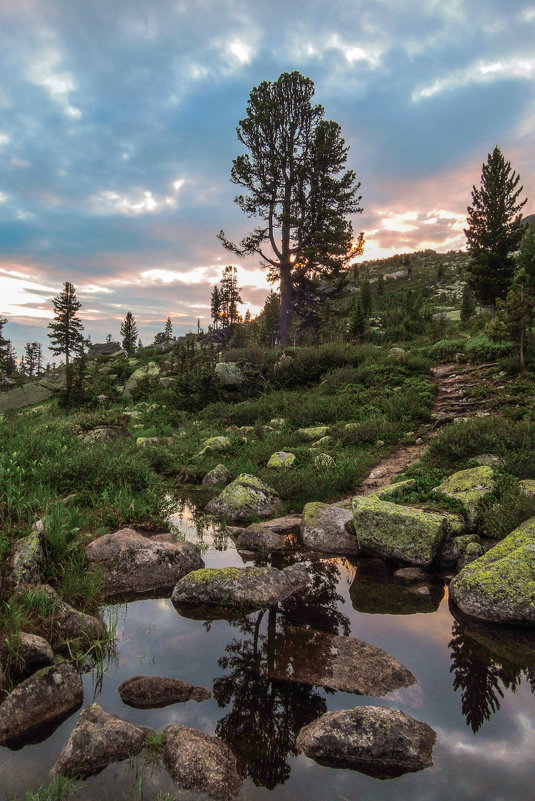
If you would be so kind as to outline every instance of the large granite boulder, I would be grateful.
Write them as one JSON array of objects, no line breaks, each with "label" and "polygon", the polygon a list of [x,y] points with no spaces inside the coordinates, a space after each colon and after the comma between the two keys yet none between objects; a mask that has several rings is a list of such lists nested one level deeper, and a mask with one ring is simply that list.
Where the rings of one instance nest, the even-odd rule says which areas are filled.
[{"label": "large granite boulder", "polygon": [[46,564],[43,533],[38,530],[34,530],[27,536],[16,541],[12,549],[11,568],[11,581],[14,591],[39,586],[42,582]]},{"label": "large granite boulder", "polygon": [[218,464],[203,477],[202,485],[211,487],[221,485],[226,485],[232,480],[232,475],[228,469],[224,464]]},{"label": "large granite boulder", "polygon": [[383,779],[396,777],[432,766],[432,752],[437,734],[425,723],[417,721],[400,710],[389,708],[366,706],[353,709],[328,712],[302,729],[297,738],[297,745],[307,756],[320,764],[332,767],[354,769],[374,777]]},{"label": "large granite boulder", "polygon": [[400,563],[427,568],[431,565],[446,534],[447,528],[446,517],[441,514],[428,512],[415,508],[404,506],[381,500],[377,496],[358,496],[353,499],[353,513],[355,530],[359,546],[364,553]]},{"label": "large granite boulder", "polygon": [[122,683],[118,688],[119,695],[124,703],[135,708],[158,708],[167,706],[171,704],[193,700],[201,702],[211,697],[210,691],[200,686],[195,686],[175,678],[151,676],[135,676]]},{"label": "large granite boulder", "polygon": [[292,546],[290,540],[283,535],[278,534],[271,530],[262,528],[261,524],[252,524],[240,533],[236,540],[236,546],[238,550],[253,551],[258,551],[264,553],[270,553],[289,550]]},{"label": "large granite boulder", "polygon": [[106,712],[97,703],[83,709],[76,724],[62,750],[54,768],[55,773],[71,778],[80,779],[99,773],[109,764],[123,760],[139,753],[142,749],[150,730],[133,724]]},{"label": "large granite boulder", "polygon": [[131,397],[140,382],[147,378],[155,378],[159,376],[160,372],[160,368],[153,362],[149,362],[148,365],[138,368],[132,373],[124,385],[123,394],[127,397]]},{"label": "large granite boulder", "polygon": [[35,383],[29,383],[1,393],[0,394],[0,411],[22,408],[49,400],[53,393],[45,387]]},{"label": "large granite boulder", "polygon": [[344,692],[375,696],[382,696],[394,690],[415,684],[416,680],[412,673],[393,657],[381,648],[348,636],[338,636],[305,628],[285,627],[284,638],[277,642],[274,659],[269,674],[269,678],[325,687]]},{"label": "large granite boulder", "polygon": [[243,609],[273,607],[295,593],[304,589],[310,583],[310,577],[305,567],[299,563],[280,570],[269,567],[255,567],[210,569],[198,570],[186,576],[179,581],[173,590],[172,601],[176,604],[195,604]]},{"label": "large granite boulder", "polygon": [[215,373],[219,380],[220,385],[225,388],[239,388],[245,383],[246,378],[243,372],[237,363],[233,362],[221,362],[215,365]]},{"label": "large granite boulder", "polygon": [[306,548],[316,551],[344,555],[358,555],[360,550],[358,541],[354,532],[352,511],[337,505],[330,505],[318,502],[305,504],[300,529],[302,543]]},{"label": "large granite boulder", "polygon": [[276,491],[255,476],[246,474],[241,474],[215,498],[208,503],[206,510],[210,513],[234,521],[247,521],[254,517],[265,518],[273,516],[280,507],[280,499]]},{"label": "large granite boulder", "polygon": [[78,672],[67,662],[43,668],[18,685],[0,706],[0,745],[14,747],[25,742],[38,741],[42,732],[58,725],[83,703],[83,686]]},{"label": "large granite boulder", "polygon": [[178,787],[203,793],[216,801],[232,801],[239,793],[241,786],[241,780],[237,771],[236,760],[230,748],[220,739],[182,725],[167,726],[163,733],[162,744],[163,760],[173,780]]},{"label": "large granite boulder", "polygon": [[467,518],[471,524],[476,522],[480,502],[484,496],[493,491],[495,484],[494,472],[490,466],[484,465],[459,471],[450,476],[438,485],[435,490],[459,501],[463,504]]},{"label": "large granite boulder", "polygon": [[162,542],[149,538],[129,528],[125,528],[95,540],[87,546],[86,553],[89,569],[100,568],[104,570],[104,593],[107,597],[116,595],[157,591],[164,592],[170,590],[181,577],[204,566],[198,547],[190,542]]},{"label": "large granite boulder", "polygon": [[522,524],[503,540],[477,559],[464,567],[458,575],[450,582],[449,592],[451,600],[466,614],[481,620],[523,625],[533,625],[535,621],[535,517]]}]

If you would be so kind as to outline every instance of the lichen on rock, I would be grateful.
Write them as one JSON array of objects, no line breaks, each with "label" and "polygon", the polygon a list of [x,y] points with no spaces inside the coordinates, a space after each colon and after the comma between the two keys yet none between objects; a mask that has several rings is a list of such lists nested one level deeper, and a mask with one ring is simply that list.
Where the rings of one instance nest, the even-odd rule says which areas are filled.
[{"label": "lichen on rock", "polygon": [[273,516],[280,507],[280,499],[276,491],[255,476],[247,474],[241,474],[218,495],[219,496],[211,500],[205,509],[210,513],[234,521],[246,521],[256,518],[265,518]]},{"label": "lichen on rock", "polygon": [[495,479],[492,467],[485,465],[459,471],[445,479],[434,490],[459,501],[463,504],[468,519],[471,524],[476,522],[480,502],[484,496],[493,491],[495,484]]}]

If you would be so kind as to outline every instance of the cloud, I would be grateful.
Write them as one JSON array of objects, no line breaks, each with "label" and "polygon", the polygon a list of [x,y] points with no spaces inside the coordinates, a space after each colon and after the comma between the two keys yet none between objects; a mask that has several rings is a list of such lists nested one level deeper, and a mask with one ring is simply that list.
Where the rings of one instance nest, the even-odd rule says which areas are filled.
[{"label": "cloud", "polygon": [[32,83],[45,89],[53,101],[59,104],[67,116],[76,119],[80,119],[82,115],[81,110],[70,103],[69,96],[76,88],[76,83],[71,73],[65,71],[61,72],[57,68],[60,64],[62,59],[61,54],[56,48],[50,47],[38,54],[28,66],[27,71],[28,80]]},{"label": "cloud", "polygon": [[170,194],[159,198],[155,197],[152,191],[139,188],[125,194],[111,190],[103,190],[89,198],[89,209],[93,214],[106,216],[112,214],[118,214],[128,216],[133,216],[158,213],[164,209],[176,208],[178,200],[178,194],[186,179],[179,179],[172,182],[172,190]]},{"label": "cloud", "polygon": [[528,56],[521,58],[516,58],[511,60],[488,62],[479,62],[462,70],[452,72],[445,76],[436,80],[431,84],[413,92],[411,99],[415,102],[435,96],[445,91],[449,91],[473,84],[491,83],[500,80],[508,80],[515,79],[531,81],[535,79],[535,58]]}]

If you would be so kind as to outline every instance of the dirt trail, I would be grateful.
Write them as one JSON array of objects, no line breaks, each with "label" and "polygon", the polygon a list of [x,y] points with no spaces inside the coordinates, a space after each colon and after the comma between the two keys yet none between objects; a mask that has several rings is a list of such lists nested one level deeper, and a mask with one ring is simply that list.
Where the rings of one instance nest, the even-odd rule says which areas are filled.
[{"label": "dirt trail", "polygon": [[493,364],[480,365],[476,367],[449,362],[437,365],[432,371],[432,382],[438,387],[432,409],[433,424],[420,428],[416,434],[414,444],[402,446],[380,462],[358,488],[357,493],[365,495],[391,483],[395,476],[402,472],[421,457],[427,449],[429,439],[436,435],[438,428],[459,418],[473,417],[481,414],[485,400],[472,400],[466,397],[466,389],[475,384],[474,373],[496,366]]}]

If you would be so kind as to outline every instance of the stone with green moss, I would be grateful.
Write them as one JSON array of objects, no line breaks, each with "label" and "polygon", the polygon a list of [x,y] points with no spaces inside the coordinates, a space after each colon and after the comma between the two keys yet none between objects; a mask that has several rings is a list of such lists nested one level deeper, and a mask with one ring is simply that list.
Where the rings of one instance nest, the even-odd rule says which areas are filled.
[{"label": "stone with green moss", "polygon": [[493,454],[485,454],[480,454],[472,458],[478,465],[483,466],[496,466],[498,467],[502,465],[503,461],[501,458]]},{"label": "stone with green moss", "polygon": [[11,566],[11,582],[15,590],[32,587],[39,586],[42,582],[46,564],[46,558],[44,548],[44,540],[42,532],[34,530],[27,536],[16,541],[13,547]]},{"label": "stone with green moss", "polygon": [[480,501],[489,493],[493,491],[495,484],[494,472],[490,466],[483,465],[473,468],[469,468],[458,472],[445,479],[435,490],[461,502],[465,508],[468,521],[472,524],[476,522],[478,514]]},{"label": "stone with green moss", "polygon": [[232,447],[232,441],[229,437],[221,436],[206,438],[201,444],[201,450],[196,456],[201,457],[209,453],[220,452],[228,450]]},{"label": "stone with green moss", "polygon": [[394,496],[406,489],[412,489],[416,487],[416,479],[406,479],[389,485],[376,490],[373,494],[377,495],[381,498]]},{"label": "stone with green moss", "polygon": [[465,614],[483,620],[521,625],[533,625],[535,621],[535,517],[522,524],[503,540],[477,559],[464,567],[450,584],[450,596],[453,601]]},{"label": "stone with green moss", "polygon": [[359,545],[364,553],[404,564],[426,567],[431,565],[446,534],[445,515],[384,501],[375,496],[369,496],[358,496],[353,499],[353,513],[355,530]]},{"label": "stone with green moss", "polygon": [[269,421],[269,425],[273,427],[274,428],[281,428],[286,424],[286,420],[283,418],[274,418]]},{"label": "stone with green moss", "polygon": [[44,402],[52,397],[52,393],[49,389],[34,383],[29,383],[2,393],[0,393],[0,410],[6,410],[23,408],[35,404]]},{"label": "stone with green moss", "polygon": [[296,460],[296,455],[290,452],[281,451],[273,454],[271,456],[267,463],[267,467],[275,469],[287,468],[292,467]]},{"label": "stone with green moss", "polygon": [[478,535],[474,534],[468,534],[460,536],[455,536],[451,540],[444,542],[437,557],[437,561],[440,566],[446,568],[450,568],[454,567],[459,569],[469,562],[483,554],[484,550]]},{"label": "stone with green moss", "polygon": [[526,495],[530,497],[535,497],[535,480],[530,479],[526,479],[519,482],[519,488],[522,494]]},{"label": "stone with green moss", "polygon": [[155,362],[149,362],[148,364],[135,370],[130,376],[124,385],[123,394],[127,397],[131,397],[132,393],[143,379],[147,378],[154,378],[158,377],[160,373],[160,369]]},{"label": "stone with green moss", "polygon": [[333,443],[333,438],[329,435],[322,437],[313,443],[310,447],[315,449],[325,447],[325,448],[330,447]]},{"label": "stone with green moss", "polygon": [[204,569],[194,571],[183,577],[176,585],[173,591],[172,600],[174,604],[201,604],[211,606],[248,609],[272,607],[305,588],[311,582],[306,568],[298,563],[281,570],[270,567],[236,567]]},{"label": "stone with green moss", "polygon": [[217,465],[205,475],[202,482],[203,486],[215,486],[228,484],[232,478],[232,475],[228,469],[224,464],[221,463]]},{"label": "stone with green moss", "polygon": [[314,466],[318,471],[322,471],[327,470],[335,466],[335,460],[329,454],[325,453],[318,453],[314,458]]},{"label": "stone with green moss", "polygon": [[232,521],[246,521],[256,518],[266,518],[274,516],[280,508],[281,502],[279,497],[275,490],[254,475],[241,474],[218,495],[219,496],[211,500],[205,509],[210,513]]},{"label": "stone with green moss", "polygon": [[311,427],[298,429],[297,433],[301,439],[311,442],[318,440],[326,436],[329,430],[328,426],[315,426]]},{"label": "stone with green moss", "polygon": [[319,502],[313,502],[305,505],[300,530],[302,542],[305,548],[315,551],[343,555],[358,555],[359,547],[352,525],[352,510],[338,505],[331,505]]}]

